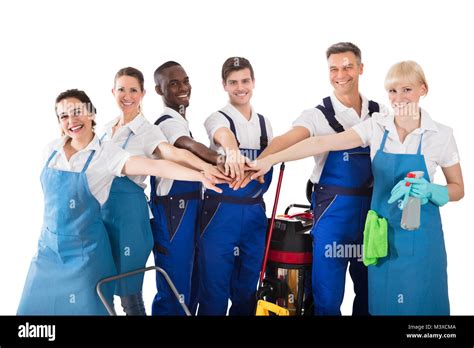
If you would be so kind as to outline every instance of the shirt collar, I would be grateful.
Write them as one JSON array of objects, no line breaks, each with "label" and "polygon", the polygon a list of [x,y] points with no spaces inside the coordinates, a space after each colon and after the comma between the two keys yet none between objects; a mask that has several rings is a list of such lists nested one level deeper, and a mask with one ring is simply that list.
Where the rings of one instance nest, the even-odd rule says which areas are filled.
[{"label": "shirt collar", "polygon": [[[100,141],[98,136],[94,133],[94,136],[91,142],[83,149],[77,152],[84,152],[94,150],[97,152],[100,150],[101,146]],[[55,150],[59,152],[63,150],[64,146],[70,137],[66,135],[63,135],[61,139],[58,143],[54,149]]]},{"label": "shirt collar", "polygon": [[[135,134],[137,134],[142,126],[147,120],[146,119],[142,113],[139,113],[132,121],[121,127],[125,127],[128,128]],[[112,128],[119,122],[120,118],[120,116],[118,116],[112,120],[105,125],[104,127],[104,131],[106,134],[106,136],[109,140],[112,136]]]},{"label": "shirt collar", "polygon": [[[426,110],[420,108],[421,114],[421,119],[420,128],[415,129],[413,132],[417,134],[425,133],[423,132],[427,131],[433,131],[438,132],[438,128],[436,124],[432,119]],[[396,132],[396,129],[394,121],[394,114],[392,110],[388,115],[384,117],[375,117],[376,122],[383,126],[390,132]]]},{"label": "shirt collar", "polygon": [[166,106],[165,108],[164,106],[163,114],[162,112],[161,116],[165,115],[169,115],[176,119],[180,121],[183,120],[187,125],[188,121],[188,120],[175,110],[171,108]]},{"label": "shirt collar", "polygon": [[[334,108],[335,113],[337,114],[346,112],[350,110],[357,114],[355,110],[351,107],[346,107],[343,103],[339,101],[334,92],[333,92],[330,97]],[[363,120],[369,117],[368,112],[369,112],[368,107],[368,100],[364,95],[360,94],[359,95],[362,101],[361,114],[361,120]]]},{"label": "shirt collar", "polygon": [[428,112],[425,110],[421,108],[420,107],[421,113],[421,125],[420,125],[422,130],[433,131],[438,132],[439,130],[436,124],[430,116]]},{"label": "shirt collar", "polygon": [[257,115],[252,106],[251,109],[251,116],[249,120],[241,114],[242,113],[229,102],[223,109],[224,111],[228,112],[234,116],[235,117],[235,121],[242,123],[251,122],[257,118]]}]

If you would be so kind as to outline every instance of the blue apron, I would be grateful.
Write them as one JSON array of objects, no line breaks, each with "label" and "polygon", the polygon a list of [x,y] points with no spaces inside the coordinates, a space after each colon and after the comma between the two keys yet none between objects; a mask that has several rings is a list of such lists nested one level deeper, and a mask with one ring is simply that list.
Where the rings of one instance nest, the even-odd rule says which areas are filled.
[{"label": "blue apron", "polygon": [[[102,218],[108,233],[112,249],[114,260],[119,274],[146,267],[145,266],[153,245],[152,234],[149,219],[149,212],[146,197],[144,193],[144,189],[135,183],[126,176],[122,177],[116,177],[113,181],[108,199],[102,207]],[[144,273],[121,279],[116,281],[116,285],[115,294],[122,297],[136,294],[142,291]],[[125,149],[132,134],[131,130],[128,136],[121,149]]]},{"label": "blue apron", "polygon": [[[312,287],[316,315],[341,315],[340,308],[343,301],[345,286],[346,270],[349,263],[349,272],[353,281],[355,296],[353,306],[353,315],[368,315],[367,269],[362,262],[362,255],[363,233],[366,216],[370,206],[373,179],[371,170],[370,147],[358,147],[349,150],[329,152],[319,182],[315,184],[312,199],[314,218],[312,232],[313,244]],[[335,117],[335,112],[330,97],[325,97],[322,104],[317,106],[335,132],[339,133],[345,130]],[[369,115],[380,110],[377,103],[369,100]]]},{"label": "blue apron", "polygon": [[449,315],[449,303],[447,283],[447,260],[439,208],[430,201],[421,207],[421,217],[419,229],[412,231],[403,230],[400,225],[402,211],[394,204],[387,203],[391,193],[391,189],[411,171],[423,171],[426,178],[428,174],[424,157],[421,153],[421,140],[416,154],[393,154],[384,152],[388,131],[386,130],[372,165],[375,179],[373,196],[371,209],[388,220],[388,244],[389,248],[387,257],[379,260],[376,266],[369,266],[369,310],[371,315]]},{"label": "blue apron", "polygon": [[[199,315],[226,315],[229,298],[232,302],[229,315],[253,315],[255,310],[255,294],[264,252],[267,224],[263,195],[268,190],[272,176],[272,170],[265,175],[265,183],[261,184],[256,180],[251,181],[246,187],[235,191],[226,184],[217,185],[224,191],[221,195],[206,190],[201,215],[201,235],[199,247],[199,276],[200,280],[199,295]],[[265,148],[268,142],[264,117],[258,114],[261,129],[260,150],[243,149],[239,147],[242,154],[252,159],[256,159]],[[229,121],[231,130],[238,140],[233,120],[227,115],[220,111]]]},{"label": "blue apron", "polygon": [[[41,179],[45,200],[43,225],[38,245],[38,250],[31,263],[18,310],[18,315],[107,315],[107,311],[97,295],[95,287],[99,280],[116,274],[116,271],[106,230],[101,219],[99,203],[91,193],[87,182],[86,171],[95,153],[93,149],[81,173],[58,170],[47,167],[57,151],[51,154],[41,174]],[[102,288],[107,301],[112,302],[114,285],[110,283]]]},{"label": "blue apron", "polygon": [[[174,180],[168,195],[162,196],[156,196],[156,177],[150,177],[151,191],[150,206],[154,217],[152,221],[152,228],[154,243],[153,252],[154,250],[155,265],[165,269],[180,294],[180,298],[190,309],[193,314],[197,305],[197,300],[195,259],[198,215],[201,187],[201,183]],[[152,315],[185,315],[183,309],[163,277],[157,273],[156,277],[157,293],[154,298],[152,306]],[[173,116],[163,115],[154,123],[157,125]]]}]

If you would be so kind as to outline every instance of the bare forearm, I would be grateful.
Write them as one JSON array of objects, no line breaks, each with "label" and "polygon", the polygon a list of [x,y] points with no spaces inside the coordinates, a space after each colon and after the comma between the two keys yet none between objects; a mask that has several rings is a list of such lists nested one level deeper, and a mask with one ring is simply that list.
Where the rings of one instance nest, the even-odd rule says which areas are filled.
[{"label": "bare forearm", "polygon": [[127,175],[144,175],[157,176],[168,179],[173,179],[187,181],[202,181],[203,176],[200,172],[190,169],[168,160],[153,160],[134,156],[129,158],[123,169],[123,173]]},{"label": "bare forearm", "polygon": [[449,201],[457,201],[461,200],[464,196],[464,188],[462,185],[458,184],[448,184],[447,187],[448,189]]},{"label": "bare forearm", "polygon": [[291,146],[296,144],[301,141],[310,137],[310,131],[304,127],[297,126],[293,128],[287,132],[279,136],[273,138],[271,142],[258,158],[263,158],[271,154],[281,151],[290,147]]},{"label": "bare forearm", "polygon": [[315,147],[322,146],[318,144],[321,142],[319,137],[312,137],[302,141],[283,150],[269,155],[265,156],[272,164],[276,164],[282,162],[286,162],[293,161],[305,158],[310,156],[315,155]]},{"label": "bare forearm", "polygon": [[203,170],[206,165],[206,163],[199,158],[188,151],[184,149],[180,149],[168,143],[161,143],[155,150],[154,154],[160,158],[172,161],[181,165],[192,169]]},{"label": "bare forearm", "polygon": [[462,172],[460,162],[454,165],[449,167],[442,167],[442,170],[445,176],[447,184],[449,199],[451,201],[458,201],[464,197],[464,184]]},{"label": "bare forearm", "polygon": [[331,135],[312,137],[305,139],[290,147],[284,150],[268,156],[270,161],[274,164],[284,162],[293,161],[320,154],[325,152],[349,149],[362,145],[363,143],[360,137],[354,130],[351,129],[341,133]]},{"label": "bare forearm", "polygon": [[189,151],[204,161],[208,163],[216,165],[218,162],[221,155],[215,151],[210,149],[206,146],[194,140],[189,137],[182,137],[178,139],[174,142],[175,147],[183,149]]},{"label": "bare forearm", "polygon": [[226,128],[222,128],[218,130],[217,130],[214,135],[214,142],[219,145],[223,147],[227,154],[230,151],[239,151],[238,144],[233,133],[228,129]]},{"label": "bare forearm", "polygon": [[188,150],[180,149],[176,149],[177,159],[180,163],[181,164],[187,167],[198,170],[204,170],[209,164],[204,161],[189,151]]}]

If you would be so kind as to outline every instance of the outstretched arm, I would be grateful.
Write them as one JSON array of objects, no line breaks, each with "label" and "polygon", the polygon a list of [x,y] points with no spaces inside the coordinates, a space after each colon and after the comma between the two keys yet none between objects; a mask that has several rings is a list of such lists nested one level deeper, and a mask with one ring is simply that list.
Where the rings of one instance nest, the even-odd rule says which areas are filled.
[{"label": "outstretched arm", "polygon": [[121,172],[126,175],[144,175],[157,176],[168,179],[173,179],[187,181],[192,181],[201,182],[207,189],[211,189],[221,194],[222,190],[215,186],[211,180],[205,177],[202,173],[180,165],[176,163],[166,160],[154,160],[135,156],[131,156],[126,162]]},{"label": "outstretched arm", "polygon": [[226,175],[228,175],[232,178],[238,180],[244,176],[244,169],[246,160],[245,156],[241,155],[236,138],[230,129],[223,127],[217,130],[214,135],[213,139],[215,143],[223,147],[226,154],[225,171]]},{"label": "outstretched arm", "polygon": [[311,137],[300,142],[284,150],[268,156],[253,163],[248,162],[252,169],[258,172],[252,175],[252,179],[262,175],[268,172],[273,165],[277,163],[297,160],[330,151],[335,151],[349,149],[363,145],[363,141],[354,129],[350,129],[341,133],[331,135]]},{"label": "outstretched arm", "polygon": [[217,165],[225,160],[223,156],[199,142],[198,142],[190,137],[186,136],[182,136],[176,140],[174,144],[175,147],[187,150],[197,156],[204,161],[212,164]]},{"label": "outstretched arm", "polygon": [[180,149],[165,142],[161,142],[155,150],[154,154],[160,158],[171,161],[176,162],[186,167],[202,171],[204,171],[205,176],[209,178],[215,177],[228,182],[228,178],[224,175],[215,167],[210,164],[205,162],[201,159],[190,152],[184,149]]},{"label": "outstretched arm", "polygon": [[259,159],[266,157],[271,154],[273,154],[286,149],[293,145],[294,145],[301,141],[310,137],[310,133],[308,129],[302,126],[298,126],[293,128],[287,132],[279,136],[273,138],[269,145],[267,147],[260,155],[258,158]]},{"label": "outstretched arm", "polygon": [[[283,150],[311,136],[308,129],[304,127],[300,126],[296,126],[284,134],[273,138],[269,145],[267,147],[260,155],[257,159],[261,159],[269,155]],[[249,171],[250,172],[246,172],[244,178],[238,181],[234,181],[231,186],[235,190],[245,187],[250,181],[253,173]],[[260,183],[264,182],[263,176],[259,176],[258,179]]]}]

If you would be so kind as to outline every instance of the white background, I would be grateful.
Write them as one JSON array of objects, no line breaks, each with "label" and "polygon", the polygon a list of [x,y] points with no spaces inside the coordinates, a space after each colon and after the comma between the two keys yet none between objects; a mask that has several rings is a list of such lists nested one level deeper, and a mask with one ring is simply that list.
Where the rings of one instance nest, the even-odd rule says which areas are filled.
[{"label": "white background", "polygon": [[[275,134],[284,133],[302,110],[313,107],[332,91],[328,78],[325,49],[338,41],[352,41],[361,48],[365,70],[361,80],[361,91],[370,98],[386,104],[387,97],[383,87],[384,76],[390,65],[401,60],[410,59],[418,61],[425,70],[431,91],[422,103],[435,120],[453,127],[460,152],[466,187],[466,196],[461,202],[448,204],[442,211],[448,258],[448,275],[452,314],[474,314],[473,245],[472,217],[474,205],[469,191],[473,168],[471,153],[472,140],[473,58],[473,11],[468,1],[303,1],[260,0],[226,1],[147,1],[143,0],[127,1],[30,1],[3,2],[0,17],[1,53],[0,98],[2,105],[0,142],[2,162],[0,174],[1,211],[0,228],[0,314],[15,314],[30,261],[35,251],[43,214],[42,194],[39,179],[43,146],[59,135],[54,109],[54,100],[58,93],[69,88],[85,89],[97,108],[99,126],[118,114],[111,91],[115,72],[126,65],[136,67],[145,74],[147,94],[144,101],[144,112],[150,121],[154,121],[162,107],[161,99],[154,93],[152,73],[156,67],[167,60],[176,60],[182,64],[191,78],[193,93],[188,115],[194,137],[207,144],[208,140],[202,124],[208,115],[224,105],[227,99],[220,82],[220,68],[225,59],[235,55],[248,57],[257,73],[253,102],[257,110],[271,119]],[[287,164],[279,212],[290,203],[305,203],[304,188],[312,168],[312,159]],[[146,302],[150,303],[154,294],[154,275],[148,273],[144,290]],[[350,315],[352,293],[349,280],[342,311]],[[276,183],[276,179],[266,196],[267,206],[271,209]],[[434,180],[439,183],[445,182],[440,170]]]}]

